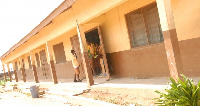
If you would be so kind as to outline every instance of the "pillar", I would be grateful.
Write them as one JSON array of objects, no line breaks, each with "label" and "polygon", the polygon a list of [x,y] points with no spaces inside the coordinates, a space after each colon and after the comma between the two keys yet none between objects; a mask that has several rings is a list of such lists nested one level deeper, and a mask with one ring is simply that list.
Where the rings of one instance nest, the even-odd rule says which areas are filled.
[{"label": "pillar", "polygon": [[84,71],[85,69],[86,78],[88,85],[89,86],[94,85],[94,82],[91,69],[88,67],[90,67],[87,61],[88,61],[88,54],[86,48],[87,47],[86,42],[84,31],[82,26],[79,26],[77,22],[77,29],[80,45],[80,47],[82,56]]},{"label": "pillar", "polygon": [[22,73],[22,77],[24,82],[26,82],[25,67],[23,65],[22,58],[20,56],[19,60],[20,64],[20,69]]},{"label": "pillar", "polygon": [[9,63],[7,63],[7,67],[10,80],[10,82],[12,82],[12,78],[10,70]]},{"label": "pillar", "polygon": [[164,39],[165,47],[167,56],[168,64],[170,72],[171,77],[175,79],[176,80],[180,73],[182,70],[182,64],[181,59],[179,46],[178,41],[175,25],[173,14],[171,3],[171,0],[156,0],[159,14],[160,20],[160,22]]},{"label": "pillar", "polygon": [[18,83],[18,78],[17,74],[16,70],[17,71],[15,62],[13,61],[12,63],[15,76],[16,83],[17,81]]},{"label": "pillar", "polygon": [[30,55],[31,63],[34,77],[35,82],[38,83],[39,83],[38,76],[37,77],[36,64],[35,66],[36,61],[35,63],[36,59],[33,49],[32,51],[29,51]]},{"label": "pillar", "polygon": [[50,68],[52,76],[52,77],[54,84],[57,84],[58,82],[56,73],[55,66],[53,58],[53,48],[50,42],[46,42],[47,53],[49,62],[50,64]]},{"label": "pillar", "polygon": [[2,66],[3,69],[5,82],[7,82],[6,74],[4,64]]}]

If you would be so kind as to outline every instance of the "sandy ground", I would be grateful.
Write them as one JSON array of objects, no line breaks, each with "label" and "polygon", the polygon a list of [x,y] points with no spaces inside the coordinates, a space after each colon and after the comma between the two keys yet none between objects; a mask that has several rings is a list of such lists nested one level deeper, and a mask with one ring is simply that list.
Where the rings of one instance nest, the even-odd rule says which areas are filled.
[{"label": "sandy ground", "polygon": [[66,103],[68,102],[63,101],[55,100],[48,98],[33,98],[30,96],[23,94],[22,94],[18,92],[3,92],[5,93],[0,93],[0,105],[3,106],[71,106],[71,104]]},{"label": "sandy ground", "polygon": [[91,91],[87,93],[84,93],[81,95],[78,96],[83,97],[91,98],[97,100],[108,102],[114,104],[116,104],[122,106],[130,106],[131,104],[135,104],[137,106],[153,106],[153,105],[155,101],[151,100],[153,99],[148,97],[144,98],[140,97],[136,97],[132,95],[118,94],[105,92],[103,91]]}]

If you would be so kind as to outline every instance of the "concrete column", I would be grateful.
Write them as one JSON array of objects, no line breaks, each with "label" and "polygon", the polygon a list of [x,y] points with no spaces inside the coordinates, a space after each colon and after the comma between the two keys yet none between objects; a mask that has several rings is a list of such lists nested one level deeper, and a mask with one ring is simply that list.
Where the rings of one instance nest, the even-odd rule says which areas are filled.
[{"label": "concrete column", "polygon": [[16,70],[16,66],[14,61],[12,61],[13,69],[14,70],[15,78],[16,82],[18,82],[18,78]]},{"label": "concrete column", "polygon": [[4,64],[2,66],[4,74],[4,78],[7,83],[7,81],[6,74]]},{"label": "concrete column", "polygon": [[11,63],[7,63],[7,67],[10,80],[11,83],[12,81],[12,79],[10,69],[9,64]]},{"label": "concrete column", "polygon": [[57,84],[58,82],[56,73],[55,66],[53,58],[53,50],[52,46],[50,42],[46,42],[47,53],[49,62],[50,64],[50,68],[52,76],[52,77],[54,84]]},{"label": "concrete column", "polygon": [[21,56],[19,59],[20,65],[20,69],[22,73],[22,77],[24,82],[26,82],[25,67],[23,67],[23,64]]},{"label": "concrete column", "polygon": [[94,85],[94,82],[91,69],[88,67],[90,67],[87,61],[88,61],[88,54],[86,48],[87,48],[85,36],[84,31],[82,26],[78,25],[78,22],[77,25],[77,30],[79,39],[81,52],[82,56],[83,63],[86,76],[86,81],[87,79],[88,86]]},{"label": "concrete column", "polygon": [[175,25],[173,14],[171,3],[171,0],[156,0],[159,14],[161,26],[164,39],[165,46],[167,57],[169,67],[170,71],[170,74],[172,78],[177,79],[178,75],[179,77],[178,73],[180,74],[182,70],[182,64],[181,59],[179,46],[178,41]]},{"label": "concrete column", "polygon": [[36,83],[39,83],[38,77],[36,69],[36,65],[35,64],[36,58],[33,50],[28,52],[30,53],[30,55],[31,63],[33,71],[34,79]]}]

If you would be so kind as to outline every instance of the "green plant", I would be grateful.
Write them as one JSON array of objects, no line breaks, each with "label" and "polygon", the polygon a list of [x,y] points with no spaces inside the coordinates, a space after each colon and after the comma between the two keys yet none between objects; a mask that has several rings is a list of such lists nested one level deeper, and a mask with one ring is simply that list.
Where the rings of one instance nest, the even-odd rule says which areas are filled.
[{"label": "green plant", "polygon": [[10,82],[10,78],[6,78],[8,82],[9,80]]},{"label": "green plant", "polygon": [[182,77],[182,79],[180,79],[178,78],[176,82],[173,78],[170,78],[171,82],[172,82],[169,89],[165,89],[166,92],[165,93],[157,91],[155,91],[155,92],[160,94],[160,98],[155,98],[158,102],[154,104],[156,104],[168,106],[198,106],[198,100],[200,100],[200,81],[196,86],[195,83],[192,79],[189,79],[183,75],[181,75]]},{"label": "green plant", "polygon": [[5,85],[6,83],[4,79],[2,80],[0,80],[0,85]]}]

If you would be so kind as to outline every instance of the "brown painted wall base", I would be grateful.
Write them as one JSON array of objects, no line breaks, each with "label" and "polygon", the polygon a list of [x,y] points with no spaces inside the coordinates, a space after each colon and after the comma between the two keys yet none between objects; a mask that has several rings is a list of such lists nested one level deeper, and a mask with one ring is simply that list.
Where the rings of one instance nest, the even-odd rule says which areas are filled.
[{"label": "brown painted wall base", "polygon": [[23,81],[22,77],[22,73],[21,70],[16,70],[16,72],[18,77],[18,81]]},{"label": "brown painted wall base", "polygon": [[34,78],[33,71],[32,69],[25,69],[25,74],[27,83],[28,82],[34,82]]},{"label": "brown painted wall base", "polygon": [[68,62],[56,64],[55,65],[56,72],[58,80],[59,82],[59,79],[67,79],[75,77],[74,76],[74,71],[71,61],[68,61]]},{"label": "brown painted wall base", "polygon": [[26,76],[25,69],[23,68],[20,69],[22,73],[22,78],[25,83],[26,81]]},{"label": "brown painted wall base", "polygon": [[[169,77],[170,75],[166,54],[165,48],[163,43],[161,44],[144,47],[137,48],[133,48],[130,50],[123,51],[112,53],[107,53],[107,55],[111,76],[128,77],[140,78],[161,77]],[[200,42],[200,38],[196,38],[194,39],[187,40],[181,41],[179,41],[179,45],[183,69],[179,74],[183,74],[190,77],[199,77],[200,75]]]},{"label": "brown painted wall base", "polygon": [[161,44],[148,46],[145,47],[133,48],[130,50],[123,51],[114,53],[108,53],[107,56],[110,72],[111,76],[114,75],[121,77],[125,77],[142,78],[159,77],[170,76],[169,71],[164,44],[162,42]]},{"label": "brown painted wall base", "polygon": [[180,48],[181,57],[183,66],[183,74],[190,77],[199,77],[200,75],[200,38],[193,38],[195,39],[191,39],[182,41],[179,42]]},{"label": "brown painted wall base", "polygon": [[40,82],[50,81],[54,82],[52,80],[52,76],[50,68],[50,65],[47,65],[39,67],[36,68],[37,72],[38,78]]}]

